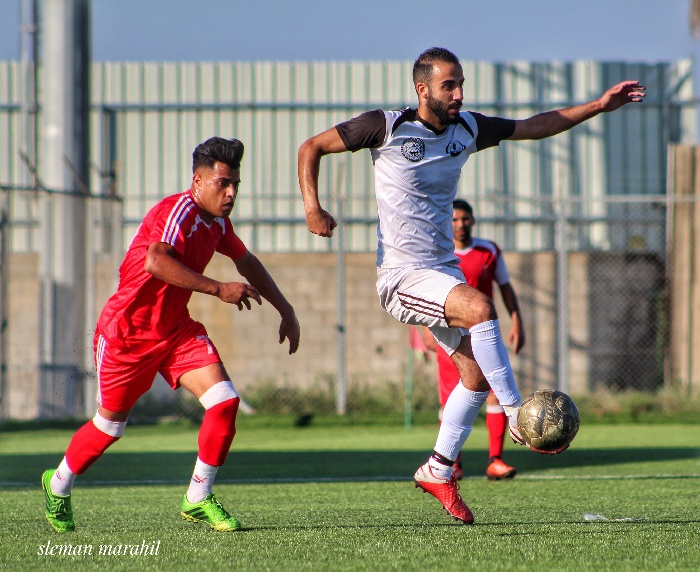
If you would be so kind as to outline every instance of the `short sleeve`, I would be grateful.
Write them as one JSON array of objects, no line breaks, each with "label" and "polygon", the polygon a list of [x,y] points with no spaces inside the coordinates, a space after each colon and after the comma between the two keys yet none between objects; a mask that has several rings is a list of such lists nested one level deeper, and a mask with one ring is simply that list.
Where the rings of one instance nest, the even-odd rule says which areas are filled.
[{"label": "short sleeve", "polygon": [[499,248],[497,254],[496,261],[496,265],[494,275],[494,280],[501,286],[510,282],[510,277],[502,253]]},{"label": "short sleeve", "polygon": [[514,133],[515,127],[515,120],[487,116],[474,112],[470,112],[476,121],[478,129],[476,141],[477,151],[479,151],[496,146],[503,140],[508,138]]},{"label": "short sleeve", "polygon": [[144,224],[149,223],[150,229],[148,236],[148,244],[155,242],[162,242],[171,245],[180,255],[184,254],[185,248],[185,235],[183,229],[183,224],[188,218],[195,207],[193,202],[183,195],[178,201],[173,204],[162,203],[153,209],[155,210],[144,219]]},{"label": "short sleeve", "polygon": [[340,124],[336,125],[336,129],[347,149],[353,152],[363,149],[369,149],[378,147],[383,143],[386,132],[386,120],[383,110],[374,110],[362,114]]}]

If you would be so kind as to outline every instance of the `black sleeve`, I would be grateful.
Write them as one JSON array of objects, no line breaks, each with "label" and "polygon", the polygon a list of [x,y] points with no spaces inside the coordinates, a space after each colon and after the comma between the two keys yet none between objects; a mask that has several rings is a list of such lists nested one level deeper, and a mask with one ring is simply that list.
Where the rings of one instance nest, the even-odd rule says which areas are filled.
[{"label": "black sleeve", "polygon": [[353,152],[367,148],[372,148],[380,146],[384,140],[386,132],[386,125],[385,116],[382,110],[373,110],[365,113],[337,125],[336,128],[347,149]]},{"label": "black sleeve", "polygon": [[502,140],[506,139],[512,135],[515,129],[515,121],[510,119],[505,119],[497,117],[490,117],[474,112],[470,112],[477,122],[478,129],[478,133],[476,141],[477,151],[481,151],[490,147],[497,146]]}]

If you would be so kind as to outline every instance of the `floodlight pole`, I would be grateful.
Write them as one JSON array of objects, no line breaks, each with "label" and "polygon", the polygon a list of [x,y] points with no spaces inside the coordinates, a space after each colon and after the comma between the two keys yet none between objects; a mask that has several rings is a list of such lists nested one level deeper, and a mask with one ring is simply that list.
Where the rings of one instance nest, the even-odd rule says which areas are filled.
[{"label": "floodlight pole", "polygon": [[85,378],[85,355],[91,343],[85,330],[85,261],[89,251],[85,232],[89,182],[90,44],[90,0],[43,0],[42,23],[40,50],[42,82],[40,95],[42,125],[38,169],[43,186],[40,209],[42,237],[40,272],[41,277],[39,417],[82,417],[85,413],[83,398]]}]

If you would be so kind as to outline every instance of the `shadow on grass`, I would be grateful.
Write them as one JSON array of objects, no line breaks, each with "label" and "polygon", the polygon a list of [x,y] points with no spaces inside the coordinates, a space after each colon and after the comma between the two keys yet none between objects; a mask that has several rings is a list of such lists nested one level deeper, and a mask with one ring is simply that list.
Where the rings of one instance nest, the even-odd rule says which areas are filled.
[{"label": "shadow on grass", "polygon": [[[426,460],[428,451],[321,451],[266,453],[233,450],[224,466],[219,470],[217,481],[243,481],[346,480],[410,480],[416,468]],[[170,452],[112,453],[108,451],[81,480],[83,484],[165,482],[188,482],[196,457],[195,453]],[[697,448],[656,448],[634,449],[621,448],[617,449],[598,449],[570,450],[561,455],[547,456],[534,454],[528,451],[508,451],[506,460],[518,469],[519,475],[536,474],[542,470],[613,465],[629,463],[699,459]],[[0,485],[28,485],[36,483],[44,469],[56,467],[62,455],[50,454],[0,454]],[[464,457],[465,477],[483,476],[487,461],[485,453],[468,451]]]}]

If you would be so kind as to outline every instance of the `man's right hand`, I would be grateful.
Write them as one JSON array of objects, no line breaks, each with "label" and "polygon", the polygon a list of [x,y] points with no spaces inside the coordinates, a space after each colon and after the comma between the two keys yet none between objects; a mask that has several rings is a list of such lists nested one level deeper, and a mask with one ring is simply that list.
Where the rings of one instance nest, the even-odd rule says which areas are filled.
[{"label": "man's right hand", "polygon": [[238,307],[239,311],[243,310],[244,305],[249,311],[251,308],[250,299],[255,300],[259,305],[263,304],[260,294],[257,289],[246,283],[232,282],[220,283],[217,297],[224,302],[234,304]]},{"label": "man's right hand", "polygon": [[306,216],[307,228],[312,233],[324,237],[332,237],[333,231],[337,224],[333,217],[325,210],[319,207],[317,210],[307,212]]}]

